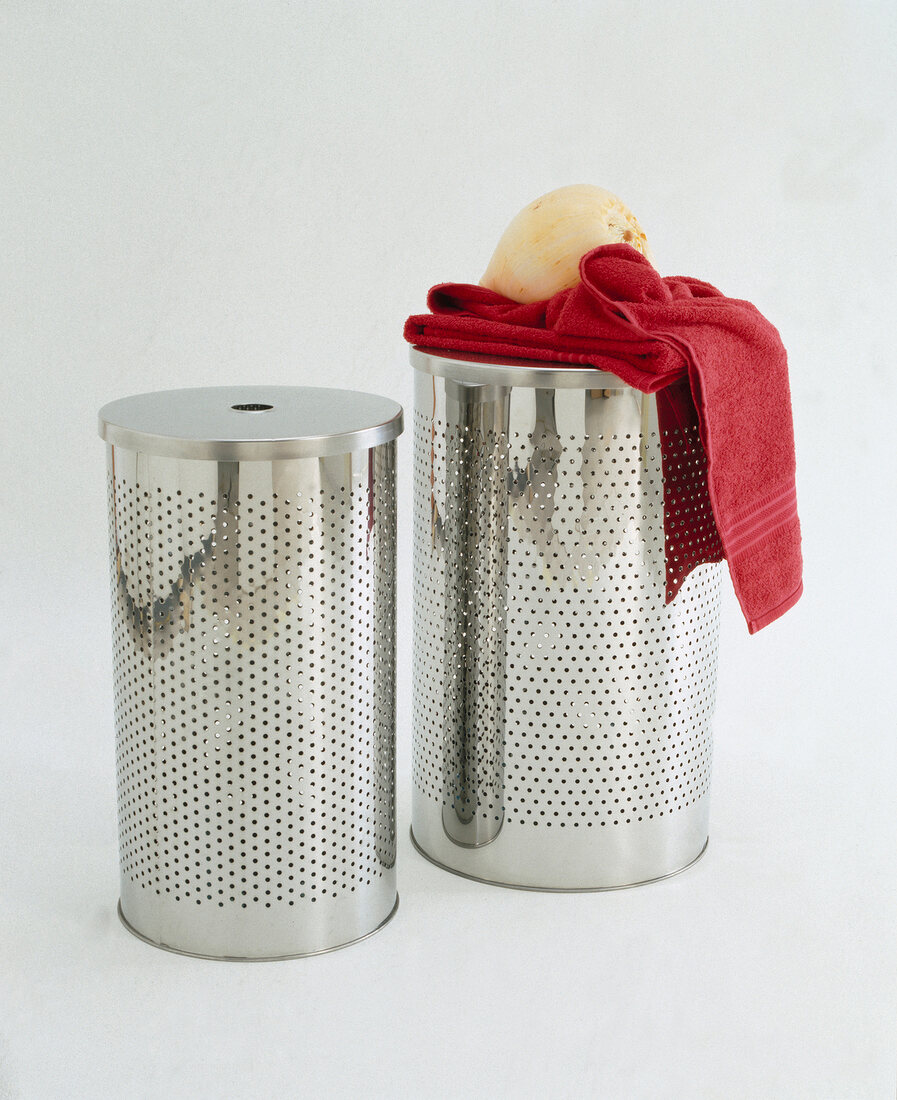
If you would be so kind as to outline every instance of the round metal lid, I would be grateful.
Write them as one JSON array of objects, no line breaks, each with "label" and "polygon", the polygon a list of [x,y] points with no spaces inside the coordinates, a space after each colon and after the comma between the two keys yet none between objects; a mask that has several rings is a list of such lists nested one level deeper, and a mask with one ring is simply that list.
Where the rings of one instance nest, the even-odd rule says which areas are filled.
[{"label": "round metal lid", "polygon": [[547,361],[493,357],[471,353],[449,352],[413,346],[410,351],[410,360],[413,368],[429,374],[475,384],[546,388],[599,389],[619,389],[628,386],[614,374],[588,367],[560,366]]},{"label": "round metal lid", "polygon": [[99,412],[99,435],[110,444],[158,456],[222,461],[267,460],[326,456],[369,448],[397,437],[403,431],[403,412],[400,404],[381,396],[349,390],[307,387],[245,386],[168,390],[126,397],[105,405]]}]

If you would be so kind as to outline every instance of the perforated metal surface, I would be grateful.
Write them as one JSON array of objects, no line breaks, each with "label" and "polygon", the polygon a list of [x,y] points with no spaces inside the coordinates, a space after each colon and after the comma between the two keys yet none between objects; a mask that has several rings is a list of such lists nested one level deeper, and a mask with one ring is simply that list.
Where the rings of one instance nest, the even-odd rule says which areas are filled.
[{"label": "perforated metal surface", "polygon": [[[414,499],[414,837],[427,855],[459,872],[507,884],[561,889],[613,887],[669,874],[694,860],[706,844],[718,625],[720,565],[703,565],[690,574],[672,604],[666,605],[662,474],[655,400],[616,382],[603,389],[461,382],[416,371]],[[428,368],[452,371],[433,356]],[[692,517],[691,528],[700,532],[701,517]]]},{"label": "perforated metal surface", "polygon": [[395,688],[395,442],[348,454],[277,461],[220,462],[156,457],[108,446],[122,914],[138,933],[161,945],[197,954],[232,957],[284,956],[325,950],[366,935],[388,917],[395,903],[394,716]]}]

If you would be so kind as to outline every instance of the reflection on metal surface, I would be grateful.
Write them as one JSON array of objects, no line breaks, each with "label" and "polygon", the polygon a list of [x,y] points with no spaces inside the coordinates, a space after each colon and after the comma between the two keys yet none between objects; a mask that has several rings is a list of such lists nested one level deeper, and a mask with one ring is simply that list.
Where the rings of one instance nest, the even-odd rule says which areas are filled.
[{"label": "reflection on metal surface", "polygon": [[503,825],[503,776],[505,669],[505,592],[507,564],[508,456],[507,427],[508,394],[485,387],[448,383],[446,405],[446,499],[444,529],[445,618],[443,628],[445,668],[443,766],[445,793],[443,824],[447,837],[464,846],[478,847],[494,840]]},{"label": "reflection on metal surface", "polygon": [[662,475],[655,400],[620,383],[596,387],[513,385],[513,368],[503,368],[502,384],[488,385],[488,365],[478,364],[476,382],[441,377],[436,355],[417,377],[415,424],[415,791],[413,818],[416,840],[432,858],[465,874],[509,884],[560,889],[609,887],[661,877],[692,861],[706,842],[719,597],[719,564],[695,569],[672,605],[666,605]]},{"label": "reflection on metal surface", "polygon": [[152,942],[199,955],[258,958],[312,953],[355,940],[384,922],[395,904],[395,449],[394,440],[365,451],[314,458],[237,462],[158,457],[108,446],[122,911],[129,924]]}]

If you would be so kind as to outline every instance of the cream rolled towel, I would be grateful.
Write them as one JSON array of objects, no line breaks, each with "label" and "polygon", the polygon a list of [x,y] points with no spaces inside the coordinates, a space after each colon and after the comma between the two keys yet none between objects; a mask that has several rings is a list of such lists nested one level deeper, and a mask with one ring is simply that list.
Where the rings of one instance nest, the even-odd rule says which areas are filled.
[{"label": "cream rolled towel", "polygon": [[554,190],[533,201],[516,215],[501,237],[480,284],[518,302],[525,303],[547,299],[559,291],[575,286],[579,281],[579,261],[584,254],[601,245],[622,242],[631,244],[654,265],[654,260],[642,227],[630,209],[614,194],[598,186],[579,184]]}]

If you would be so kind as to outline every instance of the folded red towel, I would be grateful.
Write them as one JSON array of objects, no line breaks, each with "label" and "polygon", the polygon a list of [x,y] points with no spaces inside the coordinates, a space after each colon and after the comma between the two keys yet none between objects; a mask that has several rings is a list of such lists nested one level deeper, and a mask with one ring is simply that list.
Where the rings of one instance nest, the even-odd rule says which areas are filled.
[{"label": "folded red towel", "polygon": [[[727,559],[736,594],[752,634],[795,605],[802,592],[802,563],[795,488],[795,456],[786,353],[776,328],[749,302],[727,298],[708,283],[685,277],[661,277],[644,257],[629,244],[599,246],[581,258],[581,283],[544,301],[520,305],[480,286],[440,283],[427,296],[431,313],[408,318],[404,338],[422,347],[590,366],[609,371],[642,392],[657,393],[665,476],[667,599],[671,599],[689,572],[697,563]],[[674,468],[681,472],[675,480],[665,475]]]}]

